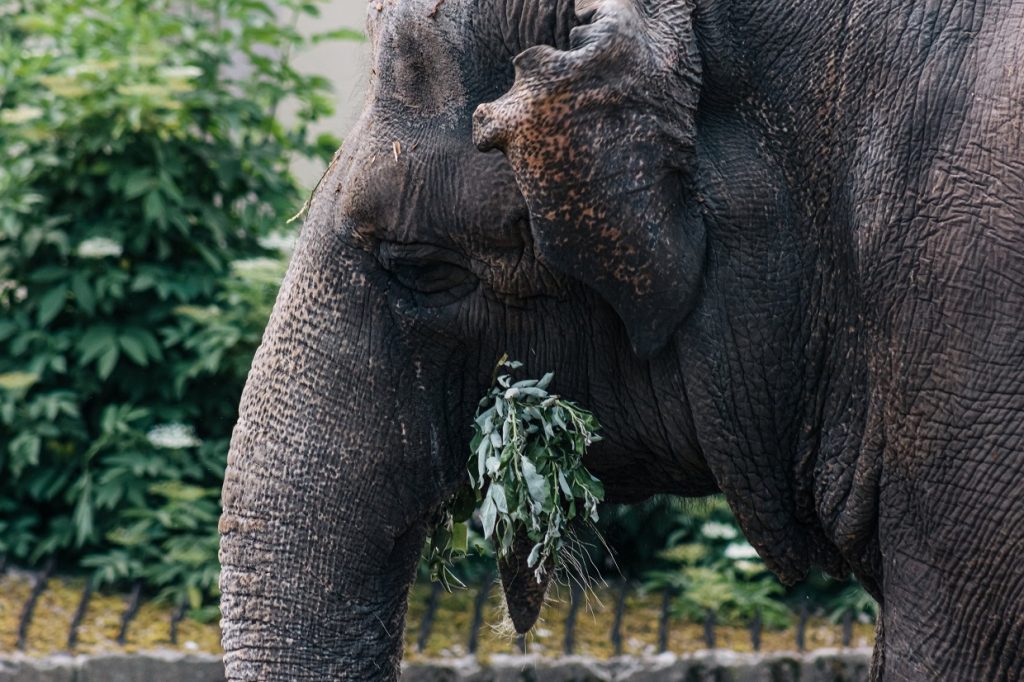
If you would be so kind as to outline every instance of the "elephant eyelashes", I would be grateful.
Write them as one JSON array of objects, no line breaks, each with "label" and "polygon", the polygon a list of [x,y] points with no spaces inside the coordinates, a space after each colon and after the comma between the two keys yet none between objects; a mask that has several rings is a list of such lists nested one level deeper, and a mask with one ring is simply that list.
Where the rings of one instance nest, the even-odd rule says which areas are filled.
[{"label": "elephant eyelashes", "polygon": [[410,292],[418,305],[425,307],[437,307],[451,304],[465,297],[477,287],[479,278],[456,261],[460,259],[457,254],[442,248],[419,244],[380,243],[379,258],[383,266],[399,284]]}]

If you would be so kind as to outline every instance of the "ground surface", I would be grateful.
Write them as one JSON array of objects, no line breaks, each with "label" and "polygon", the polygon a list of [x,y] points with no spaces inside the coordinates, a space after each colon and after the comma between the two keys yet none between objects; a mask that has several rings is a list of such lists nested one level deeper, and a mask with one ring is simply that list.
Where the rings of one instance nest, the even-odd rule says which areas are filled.
[{"label": "ground surface", "polygon": [[[125,646],[119,646],[116,640],[127,603],[126,595],[96,593],[91,600],[78,632],[77,653],[90,653],[160,649],[215,653],[219,652],[219,630],[216,623],[205,624],[186,618],[179,623],[177,644],[170,643],[171,607],[144,602],[128,627]],[[408,661],[466,656],[476,591],[464,590],[440,595],[432,629],[422,652],[416,647],[431,587],[418,585],[411,596],[406,636]],[[53,579],[40,596],[27,635],[25,652],[33,656],[66,651],[69,627],[85,584],[80,580]],[[598,588],[578,611],[574,653],[604,659],[615,654],[610,636],[614,616],[615,592]],[[651,654],[657,651],[660,596],[634,594],[627,598],[621,630],[623,654],[635,655]],[[0,654],[15,651],[23,608],[32,588],[28,576],[12,574],[0,578]],[[556,657],[562,653],[569,597],[565,589],[549,598],[537,627],[527,638],[527,652]],[[494,588],[484,609],[484,624],[480,629],[478,655],[483,658],[516,651],[516,643],[499,627],[503,619],[500,590]],[[691,652],[706,648],[703,625],[671,620],[669,650],[678,653]],[[811,618],[806,631],[806,649],[840,646],[841,628],[822,619]],[[717,626],[716,647],[741,651],[752,651],[750,633],[746,628]],[[795,649],[795,631],[765,631],[762,636],[762,651],[791,651]],[[853,628],[852,647],[872,646],[873,626],[858,623]]]}]

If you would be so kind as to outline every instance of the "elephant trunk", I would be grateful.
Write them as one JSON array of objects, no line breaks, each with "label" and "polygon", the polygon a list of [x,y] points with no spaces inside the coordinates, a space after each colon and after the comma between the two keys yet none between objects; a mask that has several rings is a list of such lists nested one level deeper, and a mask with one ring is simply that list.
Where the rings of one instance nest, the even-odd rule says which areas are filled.
[{"label": "elephant trunk", "polygon": [[407,413],[413,401],[400,398],[407,390],[386,345],[394,342],[384,304],[386,297],[375,291],[368,256],[343,244],[332,229],[313,229],[307,224],[248,379],[232,441],[224,486],[221,547],[222,639],[228,680],[397,679],[407,594],[424,537],[424,520],[436,495],[432,485],[437,473],[429,471],[430,439],[422,437],[425,421]]}]

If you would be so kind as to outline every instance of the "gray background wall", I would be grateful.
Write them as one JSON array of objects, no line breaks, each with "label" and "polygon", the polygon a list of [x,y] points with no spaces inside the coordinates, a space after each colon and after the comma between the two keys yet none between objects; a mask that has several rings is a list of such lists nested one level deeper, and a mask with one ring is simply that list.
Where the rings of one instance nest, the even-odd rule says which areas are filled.
[{"label": "gray background wall", "polygon": [[[368,42],[337,41],[313,46],[309,49],[295,54],[292,61],[300,72],[320,74],[330,79],[334,85],[334,94],[337,111],[334,116],[317,126],[317,132],[329,132],[342,139],[355,121],[361,108],[370,68]],[[346,27],[365,32],[367,4],[365,0],[332,0],[321,5],[321,17],[314,19],[304,16],[297,28],[305,34]],[[311,191],[327,165],[300,160],[294,166],[297,177]],[[288,112],[286,105],[281,111],[286,116]]]}]

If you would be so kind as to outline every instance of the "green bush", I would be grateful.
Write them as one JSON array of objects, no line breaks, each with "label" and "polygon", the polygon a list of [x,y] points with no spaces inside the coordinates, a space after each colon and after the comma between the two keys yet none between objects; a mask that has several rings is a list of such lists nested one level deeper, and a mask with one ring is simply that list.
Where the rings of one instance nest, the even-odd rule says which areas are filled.
[{"label": "green bush", "polygon": [[[676,615],[695,622],[703,620],[709,610],[714,611],[721,622],[736,625],[749,623],[758,612],[766,628],[781,628],[791,624],[802,603],[818,614],[840,619],[847,608],[863,620],[873,619],[876,614],[874,602],[854,579],[834,580],[816,571],[799,585],[786,589],[769,570],[745,538],[724,498],[717,497],[698,504],[681,504],[668,499],[656,500],[650,507],[659,509],[663,522],[673,526],[661,550],[647,557],[642,567],[643,583],[648,591],[671,591],[673,608]],[[648,538],[648,546],[657,547],[658,543]],[[623,512],[627,517],[636,513]]]},{"label": "green bush", "polygon": [[756,552],[744,538],[724,500],[718,498],[702,508],[677,516],[676,529],[669,535],[665,548],[656,555],[663,568],[653,568],[645,573],[645,587],[649,590],[669,590],[677,595],[673,602],[676,614],[693,621],[702,621],[708,609],[714,611],[722,621],[733,624],[749,622],[758,611],[767,627],[785,627],[790,621],[790,610],[782,601],[785,590],[773,575],[769,573]]},{"label": "green bush", "polygon": [[[298,16],[317,13],[316,3],[286,0],[275,3],[283,17],[259,0],[23,0],[0,7],[0,554],[26,565],[55,554],[63,564],[87,566],[99,584],[139,580],[197,608],[216,591],[216,520],[219,514],[219,487],[241,387],[283,271],[272,237],[304,201],[287,167],[296,154],[327,160],[340,142],[328,137],[312,139],[309,124],[332,110],[325,79],[297,74],[288,61],[291,51],[307,42],[294,28]],[[284,125],[276,112],[284,101],[297,107],[296,124]],[[312,38],[352,37],[349,31]]]}]

